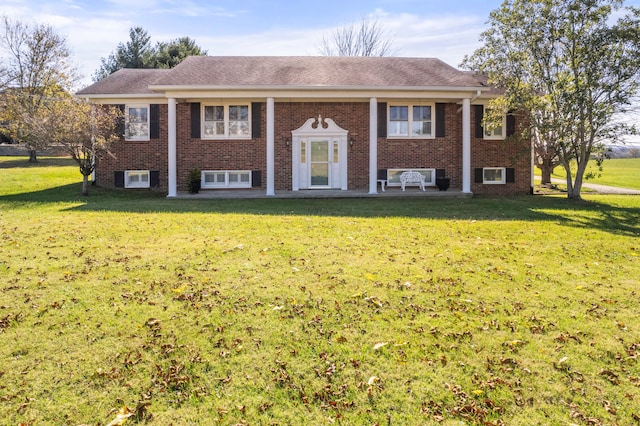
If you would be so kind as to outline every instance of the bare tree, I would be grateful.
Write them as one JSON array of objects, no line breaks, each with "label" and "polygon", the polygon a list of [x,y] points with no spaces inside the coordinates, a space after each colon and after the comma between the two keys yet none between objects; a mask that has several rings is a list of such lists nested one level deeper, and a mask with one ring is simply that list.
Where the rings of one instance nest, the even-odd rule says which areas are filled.
[{"label": "bare tree", "polygon": [[5,17],[0,20],[0,62],[4,65],[0,71],[0,91],[4,94],[0,116],[0,122],[4,133],[26,145],[30,153],[30,162],[37,162],[37,150],[47,146],[49,141],[39,139],[30,126],[38,118],[40,109],[51,99],[68,93],[77,78],[75,70],[70,61],[70,54],[65,38],[57,34],[49,25],[28,25]]},{"label": "bare tree", "polygon": [[397,54],[397,50],[393,45],[392,37],[385,31],[382,25],[379,21],[370,21],[367,17],[358,24],[354,23],[337,28],[328,36],[323,37],[319,50],[320,54],[324,56],[392,56]]}]

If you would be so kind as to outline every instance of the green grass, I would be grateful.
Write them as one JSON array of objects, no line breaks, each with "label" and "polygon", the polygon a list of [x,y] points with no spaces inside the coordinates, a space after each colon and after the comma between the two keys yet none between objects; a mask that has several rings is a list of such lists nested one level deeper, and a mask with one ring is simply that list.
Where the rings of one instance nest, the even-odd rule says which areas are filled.
[{"label": "green grass", "polygon": [[[585,183],[591,183],[640,190],[640,158],[626,158],[624,159],[615,159],[605,160],[603,164],[603,170],[599,171],[595,162],[590,162],[588,166],[586,175],[591,174],[590,178],[585,180]],[[566,174],[563,167],[556,167],[551,178],[566,179]],[[538,176],[540,171],[536,168]]]},{"label": "green grass", "polygon": [[475,198],[467,200],[423,199],[285,200],[172,200],[144,192],[135,193],[91,188],[91,197],[80,197],[80,174],[69,160],[44,159],[36,166],[27,166],[21,158],[0,159],[0,418],[9,425],[108,424],[126,406],[136,413],[128,422],[153,425],[184,424],[382,424],[509,425],[590,424],[637,425],[640,414],[640,315],[638,310],[640,266],[640,197],[585,195],[586,202],[571,202],[562,197]]}]

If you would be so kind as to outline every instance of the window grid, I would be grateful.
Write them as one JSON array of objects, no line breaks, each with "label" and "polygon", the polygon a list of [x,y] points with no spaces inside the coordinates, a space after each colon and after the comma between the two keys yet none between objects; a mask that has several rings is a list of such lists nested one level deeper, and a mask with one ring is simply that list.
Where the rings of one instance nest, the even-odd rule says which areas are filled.
[{"label": "window grid", "polygon": [[387,136],[393,138],[405,137],[406,138],[433,138],[435,134],[434,129],[434,115],[435,109],[433,104],[421,104],[419,105],[407,104],[401,105],[389,105],[388,110]]},{"label": "window grid", "polygon": [[203,139],[217,139],[221,138],[234,139],[247,139],[251,138],[250,117],[249,104],[238,104],[234,105],[203,105],[202,131]]}]

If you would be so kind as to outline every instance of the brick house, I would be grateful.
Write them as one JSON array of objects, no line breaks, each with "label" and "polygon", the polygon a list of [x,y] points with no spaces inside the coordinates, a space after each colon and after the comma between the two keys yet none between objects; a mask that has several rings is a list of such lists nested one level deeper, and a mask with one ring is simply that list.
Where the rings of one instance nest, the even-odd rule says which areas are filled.
[{"label": "brick house", "polygon": [[474,75],[454,68],[437,59],[386,57],[210,57],[188,57],[173,69],[123,69],[75,94],[94,103],[121,105],[126,118],[123,139],[113,148],[114,158],[104,158],[97,169],[96,182],[102,186],[155,189],[172,197],[187,190],[190,170],[201,170],[203,190],[257,189],[271,196],[278,191],[299,191],[329,189],[365,191],[372,195],[381,190],[381,180],[388,188],[399,187],[401,174],[409,169],[424,175],[424,183],[435,188],[436,177],[448,177],[452,189],[465,193],[509,195],[530,193],[532,175],[530,141],[517,138],[518,116],[505,116],[501,127],[484,130],[481,123],[484,107],[495,92]]}]

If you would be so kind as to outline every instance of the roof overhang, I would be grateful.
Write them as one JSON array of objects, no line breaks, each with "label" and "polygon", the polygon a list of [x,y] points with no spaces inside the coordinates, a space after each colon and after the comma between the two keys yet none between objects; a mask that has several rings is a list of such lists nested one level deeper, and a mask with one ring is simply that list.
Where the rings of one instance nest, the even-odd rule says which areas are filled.
[{"label": "roof overhang", "polygon": [[485,86],[471,87],[428,87],[420,86],[416,87],[402,86],[395,87],[361,86],[356,87],[352,86],[150,86],[150,90],[155,91],[167,98],[185,99],[254,98],[293,99],[299,100],[310,99],[344,100],[379,98],[404,98],[408,99],[421,98],[456,99],[471,98],[482,92],[491,90]]}]

